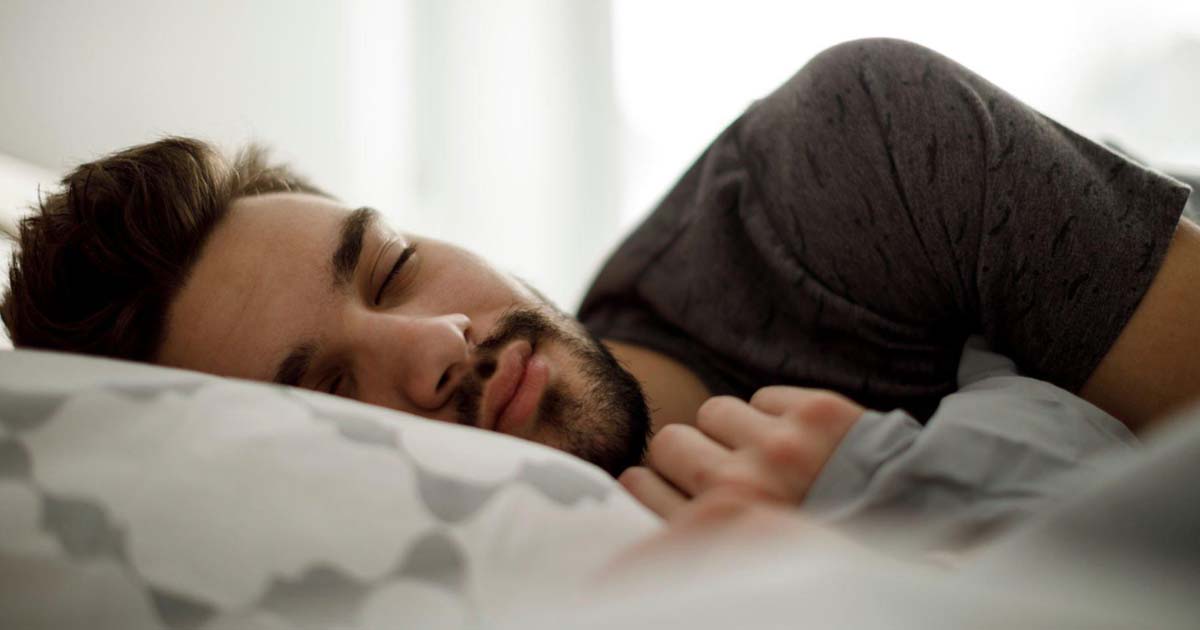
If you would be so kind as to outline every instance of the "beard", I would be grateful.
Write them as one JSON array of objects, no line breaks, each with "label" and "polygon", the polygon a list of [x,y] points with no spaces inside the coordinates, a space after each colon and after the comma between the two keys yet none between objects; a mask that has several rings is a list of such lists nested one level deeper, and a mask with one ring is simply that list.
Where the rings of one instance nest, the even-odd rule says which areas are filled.
[{"label": "beard", "polygon": [[537,441],[582,458],[598,466],[614,477],[642,461],[651,425],[648,409],[639,383],[616,359],[607,348],[578,322],[545,303],[545,307],[514,307],[501,317],[491,335],[476,347],[477,359],[474,369],[463,378],[453,398],[460,423],[478,426],[484,384],[495,372],[499,352],[513,341],[526,340],[536,350],[540,344],[553,343],[565,349],[578,368],[577,376],[582,383],[581,391],[571,392],[562,378],[547,382],[536,415],[540,432]]}]

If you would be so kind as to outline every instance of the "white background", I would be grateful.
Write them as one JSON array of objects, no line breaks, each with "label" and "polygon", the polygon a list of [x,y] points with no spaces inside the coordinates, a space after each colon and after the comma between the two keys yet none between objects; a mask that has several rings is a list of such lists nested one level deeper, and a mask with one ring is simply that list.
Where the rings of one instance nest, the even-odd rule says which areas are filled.
[{"label": "white background", "polygon": [[651,207],[712,137],[749,103],[780,84],[816,52],[839,41],[866,36],[896,36],[917,41],[953,57],[1056,119],[1094,137],[1112,139],[1155,163],[1200,169],[1200,2],[1143,1],[863,2],[732,0],[395,0],[115,1],[1,0],[0,10],[0,152],[54,171],[165,134],[194,134],[230,148],[257,139],[349,203],[377,205],[402,229],[457,241],[537,285],[566,308],[573,308],[604,255]]}]

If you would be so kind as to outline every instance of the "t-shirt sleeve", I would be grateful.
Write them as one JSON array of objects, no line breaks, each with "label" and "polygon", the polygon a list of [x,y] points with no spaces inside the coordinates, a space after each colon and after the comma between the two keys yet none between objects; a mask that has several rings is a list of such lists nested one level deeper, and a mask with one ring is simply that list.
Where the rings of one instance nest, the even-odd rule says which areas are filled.
[{"label": "t-shirt sleeve", "polygon": [[1187,187],[1056,123],[950,59],[911,43],[878,39],[844,43],[818,56],[785,85],[748,111],[738,131],[739,149],[774,225],[806,272],[847,299],[889,320],[923,329],[922,336],[959,347],[967,335],[981,333],[994,349],[1013,358],[1024,372],[1073,391],[1081,387],[1127,323],[1160,266],[1189,193]]},{"label": "t-shirt sleeve", "polygon": [[993,350],[1013,358],[1023,373],[1077,392],[1118,337],[1159,269],[1190,191],[1184,185],[1063,127],[957,63],[920,46],[899,40],[871,39],[840,44],[818,55],[774,92],[756,103],[721,133],[604,266],[581,306],[580,318],[594,334],[644,345],[671,355],[693,368],[713,392],[750,396],[757,387],[779,384],[829,388],[877,409],[903,408],[923,420],[955,386],[955,371],[966,338],[981,334]]}]

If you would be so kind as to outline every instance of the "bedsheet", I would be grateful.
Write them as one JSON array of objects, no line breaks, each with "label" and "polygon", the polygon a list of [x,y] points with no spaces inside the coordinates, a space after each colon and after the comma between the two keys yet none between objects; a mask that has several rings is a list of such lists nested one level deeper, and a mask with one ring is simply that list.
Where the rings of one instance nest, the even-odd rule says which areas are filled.
[{"label": "bedsheet", "polygon": [[[588,595],[598,574],[631,546],[663,526],[599,469],[563,453],[502,435],[423,419],[312,392],[121,361],[21,350],[0,354],[0,627],[43,628],[448,628],[485,627]],[[963,391],[948,399],[925,430],[896,413],[870,415],[852,431],[818,480],[808,501],[810,514],[869,543],[894,547],[884,534],[902,522],[908,551],[925,552],[982,544],[1074,491],[1068,471],[1089,471],[1093,457],[1132,446],[1119,423],[1062,390],[1018,376],[1010,361],[969,344],[960,374]]]},{"label": "bedsheet", "polygon": [[1112,451],[1096,462],[1089,475],[1076,477],[1077,486],[1029,519],[953,562],[915,561],[906,554],[858,546],[822,530],[804,529],[768,536],[759,526],[689,546],[684,552],[630,572],[565,605],[555,602],[496,624],[506,630],[653,628],[657,630],[723,630],[727,628],[839,628],[904,630],[1119,629],[1190,630],[1200,626],[1200,462],[1200,408],[1194,408],[1147,437],[1144,448]]}]

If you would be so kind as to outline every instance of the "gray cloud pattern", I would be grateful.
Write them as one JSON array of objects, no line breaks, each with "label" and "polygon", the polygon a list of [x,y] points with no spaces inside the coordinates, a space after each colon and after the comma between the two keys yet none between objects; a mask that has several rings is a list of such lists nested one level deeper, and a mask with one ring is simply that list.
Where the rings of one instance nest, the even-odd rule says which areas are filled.
[{"label": "gray cloud pattern", "polygon": [[[520,554],[477,556],[490,545],[472,538],[487,534],[490,520],[510,518],[510,512],[488,508],[495,498],[518,487],[531,488],[543,501],[538,513],[587,509],[621,513],[625,504],[609,507],[613,487],[577,463],[546,458],[539,450],[518,457],[509,474],[490,479],[422,466],[404,438],[406,421],[392,421],[387,412],[322,400],[282,388],[233,382],[205,376],[157,378],[140,365],[129,379],[102,360],[32,355],[32,371],[74,368],[77,360],[96,375],[91,386],[65,385],[56,389],[53,378],[39,378],[37,388],[20,385],[36,377],[21,370],[21,379],[10,379],[11,362],[24,359],[18,350],[0,361],[0,425],[0,511],[25,516],[0,521],[0,578],[13,579],[32,562],[49,568],[44,608],[0,606],[0,627],[72,626],[52,611],[74,606],[84,613],[70,618],[94,620],[90,627],[144,627],[150,614],[161,629],[200,629],[267,623],[261,627],[356,628],[365,622],[365,610],[401,610],[430,603],[433,616],[457,606],[458,613],[443,617],[445,627],[474,625],[487,617],[478,589],[497,581],[518,578],[520,569],[487,566]],[[166,460],[151,438],[123,423],[144,422],[160,408],[193,431],[205,431],[208,422],[219,435],[205,435],[195,448],[224,447],[222,440],[256,440],[273,447],[288,440],[319,445],[331,435],[345,442],[327,451],[348,459],[330,463],[327,452],[298,450],[289,464],[300,471],[320,470],[322,475],[366,475],[362,486],[372,501],[396,501],[394,491],[373,470],[394,458],[409,475],[396,480],[419,500],[410,507],[411,523],[396,523],[398,540],[408,541],[382,573],[350,558],[321,555],[332,537],[352,546],[373,544],[362,536],[378,536],[379,528],[323,530],[321,523],[291,520],[279,510],[314,501],[338,505],[310,487],[298,486],[294,496],[270,497],[269,505],[239,504],[239,483],[214,486],[171,468],[188,464]],[[176,542],[169,531],[145,531],[143,522],[155,522],[154,512],[176,510],[171,501],[187,502],[213,494],[229,497],[228,509],[248,511],[239,522],[252,524],[255,510],[265,510],[263,524],[312,532],[323,540],[312,548],[275,551],[298,556],[265,573],[266,578],[237,605],[190,591],[185,585],[198,578],[195,573],[181,583],[160,581],[163,559],[145,554],[214,559],[193,570],[218,581],[223,570],[232,578],[244,579],[242,564],[259,561],[230,555],[232,548],[192,549],[184,531]],[[131,504],[144,511],[146,503],[112,504],[105,493],[70,487],[70,472],[88,482],[88,472],[59,470],[74,465],[70,441],[89,448],[88,460],[133,467],[159,489],[125,488],[123,493],[160,492],[165,483],[175,497],[150,504],[150,515],[129,512]],[[90,606],[109,605],[81,595],[77,574],[89,580],[101,579],[121,593],[141,593],[141,602],[89,617]],[[8,549],[53,549],[53,557],[13,557]],[[170,439],[188,439],[189,433],[171,433],[171,423],[150,424]],[[212,406],[211,421],[193,415],[202,404]],[[290,469],[258,468],[260,475],[290,474]],[[253,425],[255,413],[278,424]],[[523,452],[509,440],[497,440],[504,448]],[[424,532],[404,534],[425,521]],[[463,457],[462,470],[471,470],[471,458]],[[645,528],[641,513],[629,521]],[[60,448],[47,458],[39,449]],[[223,395],[228,388],[238,388],[235,396]],[[402,604],[383,605],[389,596]],[[104,416],[86,417],[95,408]],[[244,533],[230,530],[231,541]],[[95,566],[112,567],[97,574]]]}]

